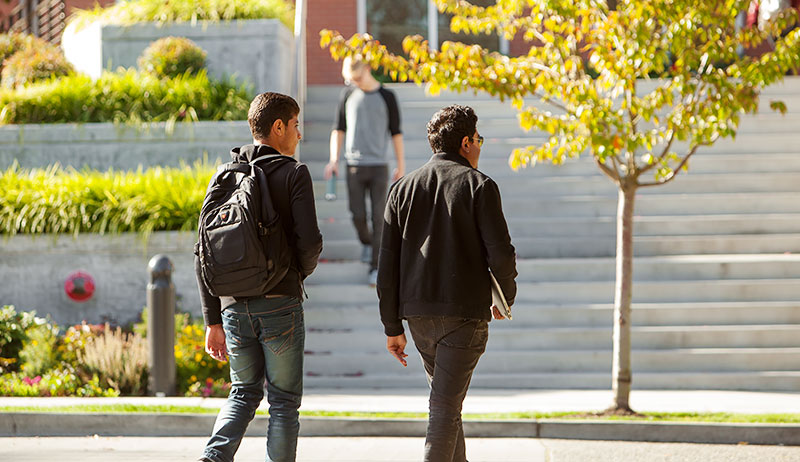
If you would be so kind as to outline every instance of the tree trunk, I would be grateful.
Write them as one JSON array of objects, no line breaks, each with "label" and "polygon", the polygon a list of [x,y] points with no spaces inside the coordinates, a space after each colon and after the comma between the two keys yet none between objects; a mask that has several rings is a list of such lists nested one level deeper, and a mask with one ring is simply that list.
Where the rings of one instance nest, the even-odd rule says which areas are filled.
[{"label": "tree trunk", "polygon": [[633,218],[634,202],[637,189],[636,185],[621,184],[619,192],[617,220],[616,278],[614,311],[613,344],[612,386],[614,397],[613,404],[609,411],[628,413],[632,411],[629,405],[629,399],[632,378],[631,363],[631,311],[633,272]]}]

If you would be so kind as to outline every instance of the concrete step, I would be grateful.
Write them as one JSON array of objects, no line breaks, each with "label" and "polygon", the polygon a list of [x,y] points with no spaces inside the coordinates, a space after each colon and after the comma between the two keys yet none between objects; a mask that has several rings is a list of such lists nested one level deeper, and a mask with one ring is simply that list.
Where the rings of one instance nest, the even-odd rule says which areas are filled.
[{"label": "concrete step", "polygon": [[[800,233],[790,234],[723,235],[683,236],[637,236],[634,241],[634,255],[641,256],[704,255],[727,254],[753,254],[800,253]],[[512,242],[519,258],[588,258],[611,257],[616,256],[616,243],[615,236],[581,237],[519,237],[511,230]],[[329,239],[323,234],[326,239],[321,258],[330,261],[354,260],[360,258],[362,245],[354,238],[339,240]]]},{"label": "concrete step", "polygon": [[[632,370],[640,372],[717,372],[800,371],[800,348],[692,348],[659,350],[634,349],[632,356]],[[610,349],[606,351],[591,350],[557,351],[488,351],[483,355],[478,367],[481,373],[499,374],[518,373],[604,372],[611,370],[612,356]],[[387,374],[397,371],[400,366],[387,352],[335,352],[315,352],[304,357],[306,374],[328,376],[356,376],[368,374]],[[408,364],[408,373],[422,374],[421,363],[412,360]]]},{"label": "concrete step", "polygon": [[[800,255],[784,254],[759,254],[755,255],[691,255],[644,257],[634,258],[634,279],[643,281],[750,279],[766,278],[779,279],[795,279],[800,273]],[[615,259],[607,258],[571,258],[535,259],[517,258],[517,282],[574,281],[613,281],[615,277]],[[360,262],[322,262],[306,282],[309,285],[345,283],[360,284],[366,276],[366,265]]]},{"label": "concrete step", "polygon": [[[488,112],[492,117],[481,117],[478,124],[478,130],[486,138],[494,140],[506,138],[541,137],[546,136],[546,132],[536,130],[526,131],[520,127],[517,110],[509,110],[506,106],[502,112],[494,109]],[[800,124],[800,101],[797,102],[797,112],[785,115],[767,112],[743,117],[738,130],[738,137],[770,133],[793,133]],[[427,141],[427,132],[426,125],[439,106],[430,106],[426,109],[413,104],[407,104],[401,107],[401,128],[403,132],[405,141]],[[314,115],[312,120],[305,120],[302,133],[304,141],[311,142],[328,142],[333,127],[335,107],[329,105],[330,115]],[[410,106],[410,111],[405,111],[405,106]],[[321,106],[318,110],[325,110]]]},{"label": "concrete step", "polygon": [[[660,193],[670,189],[680,189],[683,180],[698,175],[722,174],[726,175],[739,174],[741,178],[750,176],[750,180],[742,180],[744,184],[758,183],[757,178],[764,174],[790,174],[800,171],[800,157],[795,153],[766,153],[754,154],[736,154],[738,153],[699,156],[692,158],[689,172],[683,172],[671,184],[651,189]],[[580,182],[580,178],[592,181],[605,180],[611,188],[606,191],[613,191],[613,183],[603,175],[590,157],[586,156],[579,159],[568,159],[563,165],[555,165],[544,163],[514,171],[508,165],[508,160],[511,150],[494,152],[482,157],[479,164],[479,170],[491,177],[503,188],[506,182],[536,183],[541,180],[545,186],[555,184],[567,177],[565,184]],[[312,159],[302,156],[303,160],[308,166],[314,180],[323,182],[323,172],[328,158]],[[419,156],[407,158],[407,173],[420,167],[430,159],[430,150]],[[341,180],[345,179],[344,165],[340,164]],[[602,182],[596,182],[596,187],[603,188]],[[392,157],[390,167],[394,169],[394,161]],[[698,180],[688,180],[689,184]],[[556,186],[564,189],[568,186]]]},{"label": "concrete step", "polygon": [[[793,252],[800,252],[800,234],[764,234],[758,235],[674,236],[670,235],[658,236],[639,236],[634,241],[634,255],[645,256],[712,254],[759,254]],[[525,237],[519,238],[512,233],[512,241],[519,256],[525,258],[547,258],[606,257],[616,255],[616,243],[614,236],[602,237],[549,237],[537,238]],[[337,249],[333,246],[329,250],[332,255]]]},{"label": "concrete step", "polygon": [[[650,194],[637,197],[634,213],[638,216],[695,215],[722,215],[756,213],[761,214],[771,214],[800,213],[800,204],[795,193],[708,193],[706,194]],[[509,217],[525,216],[530,217],[607,217],[616,216],[618,198],[614,196],[587,196],[557,196],[543,199],[512,196],[503,198],[503,207],[505,215]],[[350,213],[344,201],[327,201],[317,199],[316,204],[317,215],[321,220],[332,218],[340,220],[350,218]]]},{"label": "concrete step", "polygon": [[[643,188],[639,191],[641,195],[675,193],[713,193],[722,191],[749,192],[800,192],[800,172],[746,173],[716,173],[708,174],[691,172],[666,185],[656,188]],[[595,171],[588,175],[569,177],[565,176],[551,177],[537,175],[531,170],[498,177],[502,195],[534,195],[538,197],[564,195],[617,195],[617,187],[606,177]],[[337,198],[347,200],[347,183],[342,175],[335,181]],[[314,183],[315,198],[323,198],[327,190],[328,182],[319,178]]]},{"label": "concrete step", "polygon": [[[410,102],[426,102],[434,107],[443,107],[450,104],[474,104],[480,102],[491,102],[505,106],[508,110],[513,111],[509,101],[500,102],[498,98],[492,96],[487,93],[468,90],[462,92],[442,91],[435,96],[427,95],[425,88],[425,84],[419,85],[412,83],[392,83],[384,85],[395,93],[401,105]],[[800,105],[800,79],[794,76],[787,76],[783,81],[766,88],[761,92],[759,104],[760,111],[769,112],[769,101],[778,99],[785,102],[788,110],[792,111],[796,103]],[[307,94],[307,101],[333,104],[335,106],[344,87],[343,85],[313,85],[308,87]],[[655,89],[659,82],[642,80],[638,84],[638,90],[644,94]],[[536,99],[528,97],[525,101],[532,104]]]},{"label": "concrete step", "polygon": [[[794,391],[800,389],[800,373],[791,371],[721,372],[640,372],[633,370],[633,390],[661,389],[680,390],[706,389],[715,390]],[[512,374],[500,374],[482,373],[481,368],[483,361],[480,362],[473,376],[470,389],[609,389],[611,385],[611,372],[516,373]],[[304,383],[305,389],[322,388],[362,389],[367,388],[412,388],[423,389],[427,387],[424,374],[403,370],[393,374],[371,374],[349,377],[322,376],[314,375],[305,377]]]},{"label": "concrete step", "polygon": [[[764,143],[764,133],[741,133],[735,140],[727,139],[718,140],[713,146],[700,147],[690,163],[690,168],[702,158],[712,154],[712,158],[717,155],[738,154],[746,154],[756,158],[768,153],[787,153],[796,154],[800,152],[800,145],[797,141],[797,134],[792,132],[771,133],[769,143]],[[486,137],[481,156],[482,160],[494,157],[508,157],[515,148],[522,148],[528,146],[539,146],[549,139],[542,134],[529,133],[522,137]],[[329,140],[323,139],[316,140],[305,140],[300,145],[301,158],[304,162],[312,160],[319,161],[326,161],[329,157]],[[432,149],[426,139],[412,139],[404,140],[405,153],[408,159],[429,158]],[[677,144],[672,147],[679,155],[687,152],[686,147]],[[483,160],[479,166],[483,165]]]},{"label": "concrete step", "polygon": [[[663,349],[707,348],[800,348],[800,325],[721,325],[717,326],[635,326],[632,330],[632,344],[634,349],[658,350]],[[541,328],[511,327],[514,323],[494,322],[486,351],[508,352],[513,351],[566,351],[577,350],[612,351],[612,326],[602,327],[557,327]],[[377,329],[320,329],[308,327],[305,350],[316,352],[335,352],[337,357],[341,359],[349,352],[383,352],[385,347],[385,337],[382,331]]]},{"label": "concrete step", "polygon": [[[520,127],[516,111],[506,111],[504,113],[495,115],[494,117],[481,119],[479,123],[479,131],[495,138],[506,137],[518,137],[525,136],[527,132]],[[401,128],[405,140],[427,140],[427,133],[426,124],[438,108],[432,105],[427,113],[423,114],[418,111],[407,113],[401,105]],[[315,115],[313,120],[305,120],[302,133],[304,141],[323,141],[328,140],[333,129],[335,106],[328,118],[325,114]],[[784,117],[791,121],[793,117]]]},{"label": "concrete step", "polygon": [[[800,325],[800,301],[777,302],[773,301],[744,302],[633,303],[631,323],[635,326],[693,326],[774,325]],[[534,304],[519,302],[512,307],[514,321],[492,323],[492,329],[507,327],[522,328],[578,327],[611,328],[613,317],[613,307],[611,303],[597,304]],[[307,327],[322,331],[350,329],[371,330],[383,332],[377,303],[336,305],[315,303],[310,301],[304,306]]]},{"label": "concrete step", "polygon": [[[636,216],[635,221],[635,236],[694,236],[774,234],[793,234],[800,233],[800,214],[742,214],[733,215]],[[616,235],[616,218],[611,216],[603,217],[544,217],[506,216],[510,232],[515,239],[526,237],[609,237],[614,239]],[[319,225],[325,240],[348,240],[354,238],[355,234],[350,218],[330,218],[319,220]]]},{"label": "concrete step", "polygon": [[[727,302],[750,301],[791,301],[800,300],[800,285],[794,279],[740,279],[742,280],[670,281],[637,281],[633,289],[633,300],[638,303],[673,302]],[[518,292],[516,302],[522,304],[565,304],[612,303],[614,294],[614,283],[610,281],[581,281],[579,282],[528,282],[518,284]],[[377,295],[375,289],[363,284],[333,284],[307,285],[306,289],[310,298],[308,305],[344,305],[349,304],[364,305],[377,303]]]}]

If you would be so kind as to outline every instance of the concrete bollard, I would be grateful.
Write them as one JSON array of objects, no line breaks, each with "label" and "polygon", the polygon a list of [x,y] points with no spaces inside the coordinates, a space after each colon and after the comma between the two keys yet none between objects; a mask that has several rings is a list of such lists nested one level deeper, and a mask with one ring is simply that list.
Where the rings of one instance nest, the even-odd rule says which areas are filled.
[{"label": "concrete bollard", "polygon": [[176,300],[176,292],[171,278],[173,267],[171,260],[165,255],[159,254],[151,258],[148,265],[150,280],[147,286],[147,304],[148,310],[147,333],[149,348],[148,362],[149,366],[149,393],[156,396],[166,396],[175,395],[176,389],[176,370],[174,352],[174,320]]}]

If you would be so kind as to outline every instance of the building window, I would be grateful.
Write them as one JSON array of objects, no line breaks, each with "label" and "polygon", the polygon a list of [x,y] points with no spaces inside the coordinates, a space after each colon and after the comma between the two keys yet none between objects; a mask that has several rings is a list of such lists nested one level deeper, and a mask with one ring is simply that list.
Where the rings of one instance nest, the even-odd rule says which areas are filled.
[{"label": "building window", "polygon": [[428,0],[366,0],[367,32],[385,45],[390,52],[397,54],[402,52],[402,41],[406,36],[419,34],[423,36],[427,35],[427,20]]},{"label": "building window", "polygon": [[[477,44],[491,51],[499,51],[500,43],[500,39],[498,34],[494,33],[490,35],[481,34],[477,35],[459,33],[455,34],[450,29],[450,22],[453,15],[438,13],[438,37],[439,47],[445,41],[460,42],[468,44]],[[496,0],[470,0],[471,4],[484,7],[496,4]]]}]

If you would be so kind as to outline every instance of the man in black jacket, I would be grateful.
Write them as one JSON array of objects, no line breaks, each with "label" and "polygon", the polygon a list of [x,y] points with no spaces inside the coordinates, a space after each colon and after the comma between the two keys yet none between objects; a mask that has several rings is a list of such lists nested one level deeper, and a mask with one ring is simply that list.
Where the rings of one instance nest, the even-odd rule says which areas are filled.
[{"label": "man in black jacket", "polygon": [[247,162],[263,156],[268,156],[256,164],[266,172],[269,191],[276,211],[281,219],[293,257],[288,273],[273,289],[261,296],[249,298],[213,297],[202,282],[199,258],[195,263],[206,326],[206,351],[214,358],[221,361],[229,357],[232,386],[227,402],[218,415],[211,437],[200,460],[208,462],[231,462],[247,427],[263,398],[265,380],[270,404],[266,461],[294,461],[299,427],[298,413],[303,391],[303,358],[305,334],[302,304],[303,280],[313,272],[322,249],[322,239],[317,222],[311,177],[307,166],[292,159],[301,136],[298,128],[299,105],[291,97],[276,93],[262,93],[254,99],[249,109],[248,118],[254,144],[232,149],[232,159]]},{"label": "man in black jacket", "polygon": [[476,169],[483,139],[477,132],[477,117],[470,107],[455,105],[438,111],[427,124],[428,139],[434,154],[428,163],[398,181],[391,189],[387,203],[379,258],[378,289],[381,319],[387,336],[387,350],[406,366],[406,340],[402,320],[406,319],[416,346],[421,356],[431,390],[429,422],[426,438],[425,461],[462,462],[466,460],[461,414],[461,408],[474,369],[485,348],[488,337],[488,322],[493,314],[497,320],[503,317],[492,303],[489,269],[495,275],[510,306],[516,295],[515,251],[511,243],[496,182]]}]

